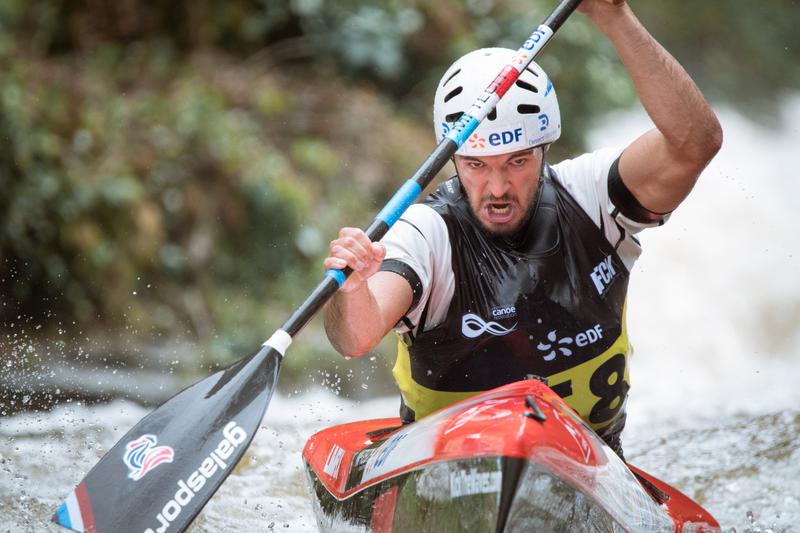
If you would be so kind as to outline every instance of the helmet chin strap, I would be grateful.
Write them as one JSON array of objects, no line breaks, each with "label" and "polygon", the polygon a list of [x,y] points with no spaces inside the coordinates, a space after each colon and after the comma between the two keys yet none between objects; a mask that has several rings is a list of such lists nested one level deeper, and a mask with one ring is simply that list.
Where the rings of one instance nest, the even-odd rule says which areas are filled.
[{"label": "helmet chin strap", "polygon": [[531,205],[528,206],[528,210],[516,233],[508,239],[511,244],[516,240],[524,239],[523,233],[524,233],[526,227],[532,218],[538,204],[538,200],[540,196],[545,167],[545,154],[549,148],[549,144],[545,145],[540,145],[541,151],[541,158],[540,167],[537,179],[538,183],[536,191],[532,199]]},{"label": "helmet chin strap", "polygon": [[461,190],[461,193],[465,196],[467,196],[466,191],[464,188],[458,169],[455,158],[455,154],[453,155],[452,155],[450,159],[454,167],[458,183]]},{"label": "helmet chin strap", "polygon": [[550,144],[545,144],[547,145],[540,145],[541,151],[541,160],[539,174],[539,178],[540,180],[544,173],[545,161],[545,155],[548,150],[549,150]]}]

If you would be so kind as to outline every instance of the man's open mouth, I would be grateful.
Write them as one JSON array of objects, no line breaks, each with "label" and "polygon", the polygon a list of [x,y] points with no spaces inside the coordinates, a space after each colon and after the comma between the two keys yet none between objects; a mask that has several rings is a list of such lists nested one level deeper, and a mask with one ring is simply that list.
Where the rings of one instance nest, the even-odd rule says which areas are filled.
[{"label": "man's open mouth", "polygon": [[509,213],[511,209],[511,203],[493,203],[488,205],[488,209],[491,214],[500,215],[504,215]]},{"label": "man's open mouth", "polygon": [[484,204],[483,211],[488,222],[494,224],[505,224],[511,221],[514,216],[515,210],[514,202],[488,202]]}]

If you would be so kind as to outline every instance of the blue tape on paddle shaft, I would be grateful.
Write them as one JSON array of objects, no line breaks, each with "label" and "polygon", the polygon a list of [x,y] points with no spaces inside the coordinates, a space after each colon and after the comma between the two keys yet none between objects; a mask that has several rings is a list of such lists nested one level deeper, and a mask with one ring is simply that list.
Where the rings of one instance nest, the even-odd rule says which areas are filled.
[{"label": "blue tape on paddle shaft", "polygon": [[330,269],[325,272],[326,276],[331,278],[335,280],[340,288],[345,282],[346,277],[343,271],[334,269]]},{"label": "blue tape on paddle shaft", "polygon": [[460,119],[453,128],[447,135],[447,138],[451,139],[459,148],[467,140],[472,132],[477,128],[479,121],[475,118],[471,116],[467,116],[463,125],[464,126],[459,127],[459,123],[465,119]]},{"label": "blue tape on paddle shaft", "polygon": [[384,222],[390,227],[396,222],[405,211],[414,201],[421,192],[421,187],[415,180],[409,179],[400,188],[381,211],[377,214],[376,219]]}]

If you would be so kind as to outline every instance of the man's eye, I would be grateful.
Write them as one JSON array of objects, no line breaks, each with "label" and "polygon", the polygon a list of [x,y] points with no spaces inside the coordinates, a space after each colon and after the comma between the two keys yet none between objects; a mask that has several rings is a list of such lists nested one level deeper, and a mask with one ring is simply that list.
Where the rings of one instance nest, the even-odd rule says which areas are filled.
[{"label": "man's eye", "polygon": [[482,163],[477,161],[470,161],[466,164],[470,167],[468,168],[476,169],[482,167]]},{"label": "man's eye", "polygon": [[514,166],[522,166],[527,163],[527,158],[518,158],[520,159],[515,159],[511,161],[511,164]]}]

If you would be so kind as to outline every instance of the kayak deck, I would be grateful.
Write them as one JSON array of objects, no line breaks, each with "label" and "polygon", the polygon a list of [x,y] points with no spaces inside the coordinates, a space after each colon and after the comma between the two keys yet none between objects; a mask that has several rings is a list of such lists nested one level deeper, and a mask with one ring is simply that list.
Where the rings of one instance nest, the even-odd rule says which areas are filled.
[{"label": "kayak deck", "polygon": [[[523,531],[568,529],[572,531],[714,531],[719,526],[705,510],[677,490],[637,469],[632,469],[652,486],[648,492],[624,463],[543,383],[525,380],[484,393],[444,409],[412,424],[401,427],[399,419],[393,418],[357,422],[326,429],[312,436],[303,451],[307,478],[320,528],[324,531],[374,531],[380,533],[411,531]],[[651,494],[667,495],[656,500]]]}]

